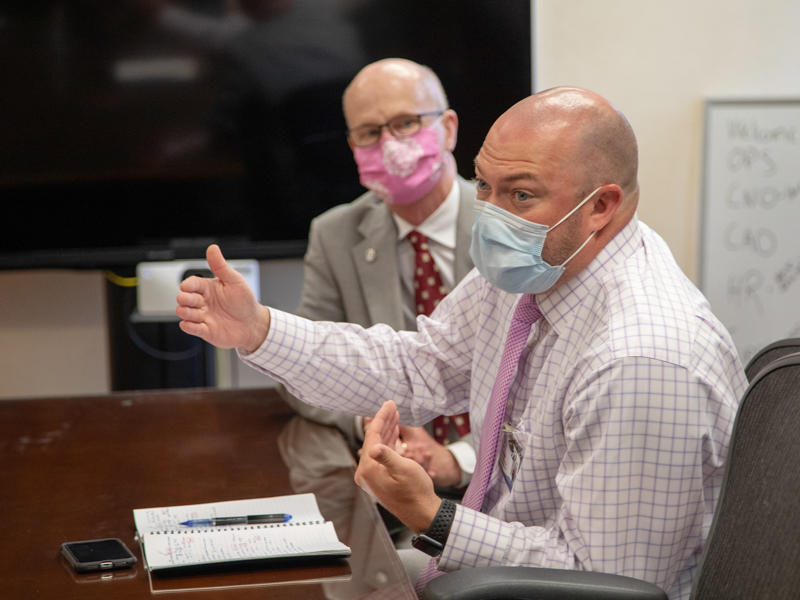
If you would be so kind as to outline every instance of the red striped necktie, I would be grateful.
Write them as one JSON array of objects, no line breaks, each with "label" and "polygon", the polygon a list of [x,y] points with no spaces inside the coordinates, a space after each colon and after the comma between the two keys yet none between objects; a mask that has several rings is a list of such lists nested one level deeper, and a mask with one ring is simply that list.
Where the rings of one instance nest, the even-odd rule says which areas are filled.
[{"label": "red striped necktie", "polygon": [[[414,281],[415,303],[417,315],[429,316],[447,294],[446,289],[443,285],[439,268],[435,263],[429,248],[428,237],[412,229],[407,236],[415,251],[415,264]],[[433,430],[434,438],[437,442],[445,445],[449,443],[450,427],[455,429],[459,438],[470,432],[469,416],[467,412],[453,417],[439,416],[433,420]]]}]

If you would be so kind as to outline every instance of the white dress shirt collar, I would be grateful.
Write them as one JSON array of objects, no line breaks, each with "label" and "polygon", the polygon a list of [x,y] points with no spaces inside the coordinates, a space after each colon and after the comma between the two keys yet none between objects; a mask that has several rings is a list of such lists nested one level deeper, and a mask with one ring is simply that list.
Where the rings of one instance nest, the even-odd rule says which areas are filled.
[{"label": "white dress shirt collar", "polygon": [[404,239],[410,231],[415,230],[447,248],[455,249],[456,243],[456,228],[459,206],[459,191],[458,178],[456,177],[449,193],[444,201],[423,223],[415,227],[394,213],[390,211],[397,227],[398,233],[398,240]]},{"label": "white dress shirt collar", "polygon": [[638,223],[638,218],[635,213],[628,224],[611,240],[607,244],[585,269],[572,279],[554,290],[537,295],[537,302],[542,313],[555,330],[560,334],[560,327],[575,309],[579,306],[605,274],[632,255],[642,246],[642,233]]}]

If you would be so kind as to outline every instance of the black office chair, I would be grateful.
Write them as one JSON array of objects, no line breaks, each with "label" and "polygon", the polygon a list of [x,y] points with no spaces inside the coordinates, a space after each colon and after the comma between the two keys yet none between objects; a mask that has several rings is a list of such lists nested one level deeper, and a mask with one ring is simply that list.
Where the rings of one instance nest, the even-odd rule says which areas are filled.
[{"label": "black office chair", "polygon": [[[800,450],[800,352],[773,361],[755,376],[745,393],[736,417],[720,498],[690,600],[748,600],[797,598],[800,590]],[[587,572],[519,567],[484,567],[453,572],[432,580],[425,589],[425,600],[557,600],[666,599],[666,594],[657,587],[624,577]]]},{"label": "black office chair", "polygon": [[759,371],[774,360],[778,359],[789,354],[800,352],[800,338],[787,338],[768,345],[752,357],[745,368],[745,373],[748,381],[752,381]]}]

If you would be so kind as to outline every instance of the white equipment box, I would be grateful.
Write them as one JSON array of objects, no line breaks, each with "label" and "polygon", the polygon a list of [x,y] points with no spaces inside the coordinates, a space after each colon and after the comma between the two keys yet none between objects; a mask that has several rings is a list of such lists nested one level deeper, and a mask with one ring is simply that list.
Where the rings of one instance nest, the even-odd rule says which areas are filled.
[{"label": "white equipment box", "polygon": [[[205,260],[146,262],[138,264],[136,269],[137,283],[137,304],[138,314],[142,317],[172,317],[177,320],[175,312],[177,305],[176,297],[180,292],[180,283],[189,276],[196,275],[214,277]],[[260,300],[259,265],[257,260],[228,260],[228,265],[241,274],[258,299]]]}]

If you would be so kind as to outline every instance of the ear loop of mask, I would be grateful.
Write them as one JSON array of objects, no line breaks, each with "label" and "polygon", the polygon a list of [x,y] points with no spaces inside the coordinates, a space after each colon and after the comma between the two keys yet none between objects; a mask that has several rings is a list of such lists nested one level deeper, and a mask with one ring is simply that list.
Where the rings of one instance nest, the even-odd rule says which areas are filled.
[{"label": "ear loop of mask", "polygon": [[428,128],[431,128],[436,126],[440,123],[441,123],[444,117],[445,113],[445,112],[450,109],[445,109],[436,119],[435,121],[428,126]]},{"label": "ear loop of mask", "polygon": [[565,266],[570,260],[581,251],[592,238],[596,233],[596,231],[594,231],[580,247],[567,259],[560,265],[559,266],[560,268]]},{"label": "ear loop of mask", "polygon": [[[592,192],[583,200],[560,220],[554,225],[548,229],[548,233],[563,222],[586,203],[597,192],[604,186],[600,186]],[[596,233],[595,230],[576,251],[559,266],[559,268],[563,267],[586,246]]]},{"label": "ear loop of mask", "polygon": [[575,207],[560,220],[556,224],[552,226],[548,229],[548,233],[563,222],[568,218],[589,200],[596,192],[600,190],[604,186],[600,186],[592,192],[585,198]]}]

